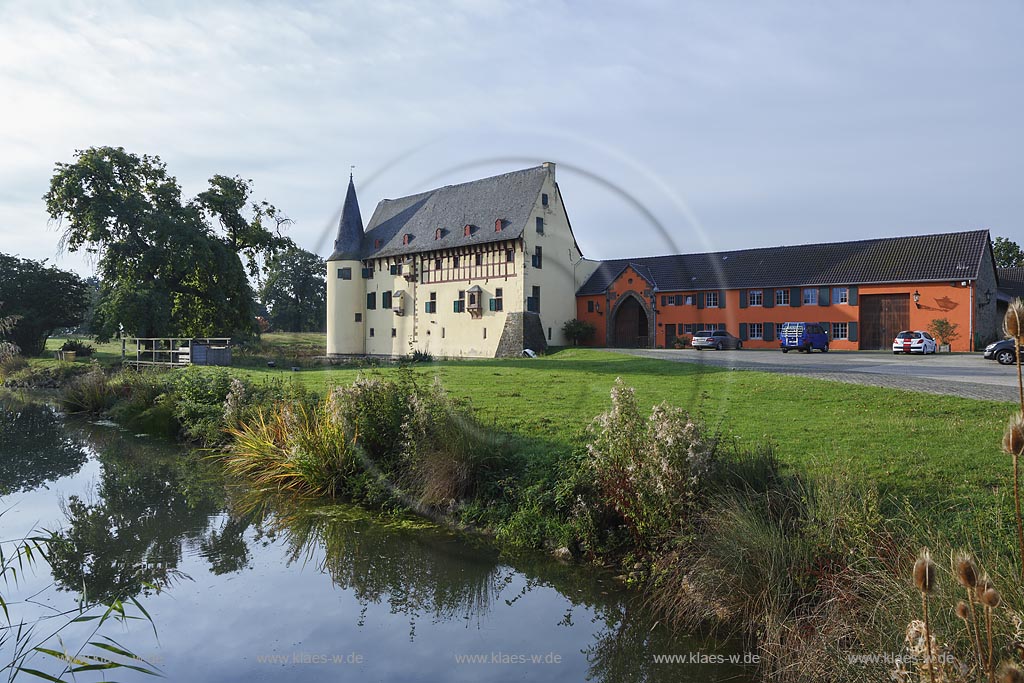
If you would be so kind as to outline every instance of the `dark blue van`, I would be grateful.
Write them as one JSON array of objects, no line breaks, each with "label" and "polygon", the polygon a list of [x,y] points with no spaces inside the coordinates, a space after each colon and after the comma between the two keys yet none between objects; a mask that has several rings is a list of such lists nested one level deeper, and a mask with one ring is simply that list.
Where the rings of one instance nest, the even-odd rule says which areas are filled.
[{"label": "dark blue van", "polygon": [[819,349],[823,352],[828,352],[829,348],[828,334],[821,323],[809,322],[784,322],[779,330],[780,347],[783,353],[787,353],[790,349],[809,352],[815,349]]}]

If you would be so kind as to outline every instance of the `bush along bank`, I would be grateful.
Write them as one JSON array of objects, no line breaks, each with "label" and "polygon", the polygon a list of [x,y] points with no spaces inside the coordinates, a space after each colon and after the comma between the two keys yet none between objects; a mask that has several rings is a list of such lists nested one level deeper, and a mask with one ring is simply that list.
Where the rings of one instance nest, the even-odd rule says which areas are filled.
[{"label": "bush along bank", "polygon": [[[881,498],[873,487],[840,475],[813,479],[782,470],[771,448],[743,450],[683,410],[664,404],[642,412],[632,389],[617,380],[607,410],[586,427],[571,458],[545,460],[523,456],[523,436],[500,433],[477,420],[470,407],[403,367],[391,378],[364,377],[320,396],[282,383],[255,384],[232,377],[228,371],[122,372],[110,376],[97,369],[71,383],[62,394],[66,410],[107,415],[138,430],[160,431],[215,449],[217,459],[253,489],[305,498],[343,499],[381,510],[407,510],[494,535],[503,546],[545,548],[561,556],[610,567],[670,623],[682,628],[711,627],[746,638],[759,657],[759,673],[765,681],[883,681],[893,674],[908,680],[930,680],[921,663],[922,642],[935,640],[933,653],[976,652],[980,625],[984,665],[976,654],[955,660],[973,674],[994,671],[1024,638],[1011,604],[1021,604],[1019,574],[1005,506],[946,520],[923,516],[906,503]],[[964,590],[940,570],[928,593],[931,611],[923,620],[921,593],[910,579],[920,546],[930,546],[933,557],[954,559],[969,545],[975,549],[972,559],[1002,593],[991,609],[974,600],[976,623],[971,627],[955,613]],[[992,621],[992,656],[987,656],[986,618]],[[959,681],[950,669],[935,680]]]}]

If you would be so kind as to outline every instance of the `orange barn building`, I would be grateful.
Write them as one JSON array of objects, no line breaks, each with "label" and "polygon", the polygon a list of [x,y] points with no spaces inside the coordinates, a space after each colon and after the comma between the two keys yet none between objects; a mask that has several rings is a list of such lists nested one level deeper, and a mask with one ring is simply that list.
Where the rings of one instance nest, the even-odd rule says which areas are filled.
[{"label": "orange barn building", "polygon": [[973,351],[1000,337],[999,282],[987,229],[965,232],[718,252],[610,260],[601,262],[577,292],[577,317],[594,325],[596,331],[591,346],[671,348],[678,337],[707,329],[724,328],[741,339],[745,348],[778,348],[777,331],[781,323],[795,321],[823,323],[832,349],[889,349],[896,334],[903,330],[927,329],[933,320],[943,318],[956,325],[958,335],[951,343],[951,351]]}]

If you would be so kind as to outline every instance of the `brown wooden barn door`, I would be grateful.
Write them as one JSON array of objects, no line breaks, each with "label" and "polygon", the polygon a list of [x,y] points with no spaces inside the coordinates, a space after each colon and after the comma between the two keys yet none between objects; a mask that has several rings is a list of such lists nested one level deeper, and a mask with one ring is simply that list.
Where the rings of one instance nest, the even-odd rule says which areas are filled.
[{"label": "brown wooden barn door", "polygon": [[893,339],[900,332],[909,328],[909,304],[910,296],[906,294],[889,294],[887,295],[866,295],[860,297],[860,349],[867,350],[890,349]]}]

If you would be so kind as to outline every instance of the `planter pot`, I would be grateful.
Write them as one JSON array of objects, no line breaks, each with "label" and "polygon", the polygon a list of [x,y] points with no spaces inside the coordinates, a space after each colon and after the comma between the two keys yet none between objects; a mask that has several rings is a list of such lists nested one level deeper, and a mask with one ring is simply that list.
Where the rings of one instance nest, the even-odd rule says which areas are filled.
[{"label": "planter pot", "polygon": [[76,351],[64,351],[63,354],[63,360],[69,362],[74,362],[76,359]]},{"label": "planter pot", "polygon": [[949,344],[941,344],[939,345],[938,346],[938,352],[943,353],[950,353],[951,348]]}]

